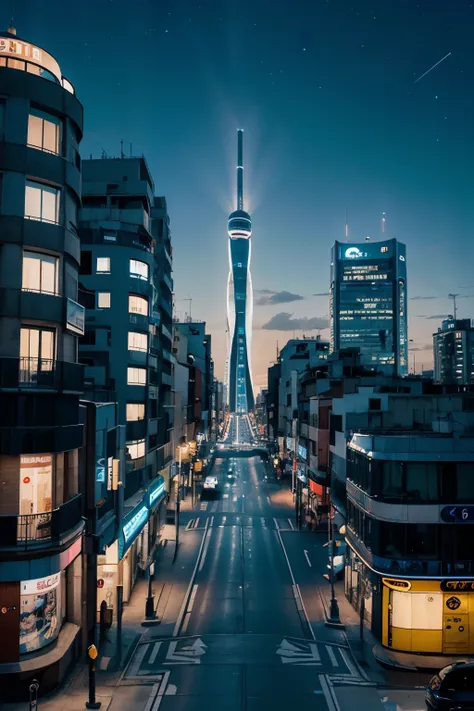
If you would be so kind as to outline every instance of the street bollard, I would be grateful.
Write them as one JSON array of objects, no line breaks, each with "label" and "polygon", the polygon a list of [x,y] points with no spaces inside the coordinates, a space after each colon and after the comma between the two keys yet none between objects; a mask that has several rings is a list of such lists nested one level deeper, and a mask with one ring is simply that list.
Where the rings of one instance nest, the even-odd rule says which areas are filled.
[{"label": "street bollard", "polygon": [[37,696],[39,688],[39,682],[34,678],[29,686],[29,711],[35,711],[37,708]]},{"label": "street bollard", "polygon": [[96,646],[93,644],[88,647],[89,671],[89,700],[85,703],[86,709],[99,709],[101,706],[101,702],[96,701],[96,690],[95,677],[96,667],[95,660],[97,659],[98,653]]}]

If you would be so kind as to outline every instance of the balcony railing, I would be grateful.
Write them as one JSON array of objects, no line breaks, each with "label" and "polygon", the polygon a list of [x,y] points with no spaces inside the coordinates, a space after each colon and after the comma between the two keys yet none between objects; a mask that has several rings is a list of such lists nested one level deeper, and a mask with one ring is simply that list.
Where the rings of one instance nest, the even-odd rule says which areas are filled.
[{"label": "balcony railing", "polygon": [[22,357],[18,358],[0,357],[0,388],[20,388],[66,390],[80,392],[84,391],[84,366],[78,363],[33,357]]},{"label": "balcony railing", "polygon": [[52,511],[41,513],[21,515],[0,515],[0,548],[8,548],[17,547],[25,549],[37,548],[45,545],[50,546],[57,544],[64,534],[76,527],[81,521],[81,499],[83,495],[79,494]]}]

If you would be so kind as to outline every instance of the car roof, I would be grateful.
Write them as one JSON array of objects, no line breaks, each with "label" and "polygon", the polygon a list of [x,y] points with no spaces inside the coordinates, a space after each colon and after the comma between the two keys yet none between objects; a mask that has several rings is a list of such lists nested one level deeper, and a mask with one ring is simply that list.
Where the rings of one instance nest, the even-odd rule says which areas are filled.
[{"label": "car roof", "polygon": [[461,669],[470,668],[474,668],[474,660],[465,659],[467,660],[460,660],[454,663],[443,668],[438,674],[438,675],[442,681],[448,674],[454,671]]}]

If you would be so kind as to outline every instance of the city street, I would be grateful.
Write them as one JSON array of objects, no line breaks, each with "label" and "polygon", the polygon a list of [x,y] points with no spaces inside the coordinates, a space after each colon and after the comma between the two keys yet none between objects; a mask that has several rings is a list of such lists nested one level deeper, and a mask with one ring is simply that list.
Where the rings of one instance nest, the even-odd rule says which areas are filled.
[{"label": "city street", "polygon": [[[387,674],[364,672],[351,653],[344,631],[326,627],[324,607],[316,586],[328,586],[322,575],[328,558],[324,535],[295,531],[291,494],[286,485],[279,484],[260,457],[239,457],[234,449],[216,461],[211,474],[219,479],[216,491],[205,491],[194,507],[181,512],[181,542],[174,570],[157,570],[157,580],[165,578],[172,592],[162,613],[162,625],[142,629],[140,638],[120,675],[98,674],[98,694],[105,707],[117,711],[134,708],[138,711],[243,711],[286,711],[292,708],[313,708],[322,711],[345,711],[363,707],[368,711],[384,708],[382,701],[399,704],[399,710],[420,711],[424,708],[422,689],[409,688],[424,684],[427,676],[393,672]],[[58,706],[57,699],[39,703],[44,711],[81,708],[84,699],[75,693],[72,704],[66,702],[67,690],[62,697],[65,706]],[[231,423],[226,443],[235,443],[237,437],[250,441],[248,420]],[[182,571],[190,571],[184,585]],[[7,705],[5,709],[27,708]]]}]

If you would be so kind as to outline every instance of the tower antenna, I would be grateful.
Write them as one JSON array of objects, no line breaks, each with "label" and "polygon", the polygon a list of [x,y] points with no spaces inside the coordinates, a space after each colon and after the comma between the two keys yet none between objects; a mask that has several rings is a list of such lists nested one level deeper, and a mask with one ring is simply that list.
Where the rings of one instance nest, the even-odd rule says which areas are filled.
[{"label": "tower antenna", "polygon": [[347,207],[346,205],[345,212],[345,237],[347,243],[349,240],[349,230],[347,212]]},{"label": "tower antenna", "polygon": [[237,210],[243,210],[243,143],[243,129],[238,129],[238,149],[237,172]]},{"label": "tower antenna", "polygon": [[458,319],[457,318],[457,311],[456,300],[459,295],[459,294],[450,293],[449,295],[448,293],[448,298],[451,298],[453,301],[453,308],[454,320]]},{"label": "tower antenna", "polygon": [[382,213],[381,224],[381,228],[382,234],[385,234],[386,222],[386,213],[384,212]]}]

